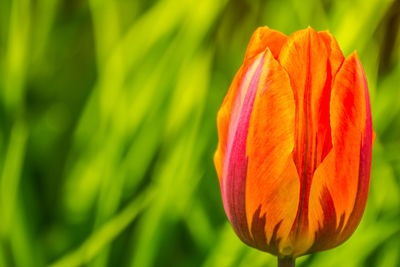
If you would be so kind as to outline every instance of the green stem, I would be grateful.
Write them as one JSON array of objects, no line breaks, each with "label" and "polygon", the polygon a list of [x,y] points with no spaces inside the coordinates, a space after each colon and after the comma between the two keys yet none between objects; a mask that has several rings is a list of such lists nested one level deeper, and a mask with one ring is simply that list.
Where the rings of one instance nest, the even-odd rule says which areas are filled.
[{"label": "green stem", "polygon": [[291,257],[279,258],[278,256],[278,267],[295,267],[295,259]]}]

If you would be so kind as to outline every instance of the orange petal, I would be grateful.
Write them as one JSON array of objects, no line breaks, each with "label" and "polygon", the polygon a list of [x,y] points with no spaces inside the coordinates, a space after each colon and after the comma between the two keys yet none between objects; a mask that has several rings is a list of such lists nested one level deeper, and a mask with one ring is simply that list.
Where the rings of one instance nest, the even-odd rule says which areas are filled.
[{"label": "orange petal", "polygon": [[315,148],[314,171],[324,159],[332,147],[332,142],[330,122],[330,113],[329,109],[331,98],[331,93],[334,80],[339,69],[342,65],[345,59],[335,38],[329,32],[325,31],[326,32],[319,32],[318,35],[325,45],[328,53],[328,59],[326,67],[326,77],[324,87],[321,91],[312,91],[312,101],[313,123],[313,127],[316,132]]},{"label": "orange petal", "polygon": [[296,32],[289,37],[285,45],[282,47],[279,59],[282,65],[289,75],[294,95],[296,106],[295,128],[294,132],[295,144],[293,154],[293,158],[296,165],[300,181],[300,196],[298,212],[295,223],[293,226],[293,235],[297,236],[301,232],[306,234],[308,226],[308,207],[309,193],[312,180],[312,176],[315,170],[324,159],[332,147],[330,130],[329,107],[332,78],[331,72],[332,68],[330,60],[331,46],[327,47],[325,42],[315,30],[310,28]]},{"label": "orange petal", "polygon": [[358,225],[360,221],[364,211],[367,199],[369,189],[370,177],[372,150],[375,134],[373,130],[371,113],[370,100],[366,78],[360,61],[356,53],[349,58],[355,63],[354,69],[356,73],[354,78],[357,82],[357,86],[359,86],[363,93],[364,101],[360,101],[360,103],[365,105],[361,115],[361,120],[365,119],[365,124],[361,122],[361,139],[360,158],[358,172],[358,185],[356,198],[354,208],[349,216],[348,222],[345,226],[338,241],[340,243],[348,239]]},{"label": "orange petal", "polygon": [[223,161],[225,153],[229,125],[229,121],[233,104],[236,96],[240,81],[242,77],[243,73],[243,66],[238,71],[235,76],[220,108],[217,115],[217,123],[219,142],[216,151],[214,155],[214,162],[217,172],[219,178],[221,181],[222,175]]},{"label": "orange petal", "polygon": [[299,179],[291,156],[294,144],[294,127],[295,105],[288,75],[275,59],[271,52],[267,49],[260,84],[263,88],[258,90],[250,122],[247,141],[248,166],[246,184],[246,211],[248,224],[251,228],[251,234],[257,248],[276,254],[282,254],[284,247],[289,254],[292,246],[287,239],[297,211],[299,190]]},{"label": "orange petal", "polygon": [[[242,84],[248,84],[250,75],[248,73],[249,69],[252,65],[256,57],[268,47],[274,56],[278,57],[281,47],[288,37],[278,31],[272,30],[266,26],[257,28],[253,34],[249,43],[245,56],[244,63],[236,74],[233,80],[226,96],[218,112],[217,119],[219,142],[217,149],[214,155],[214,161],[219,179],[221,180],[222,174],[223,164],[227,139],[229,124],[231,117],[232,107],[235,99],[238,94],[238,88],[248,88]],[[244,98],[245,93],[241,93],[239,89],[239,93]]]},{"label": "orange petal", "polygon": [[266,26],[257,28],[253,34],[249,43],[247,49],[245,56],[245,62],[253,58],[257,55],[262,52],[268,47],[271,52],[276,59],[279,55],[281,48],[286,41],[287,40],[287,36],[280,32],[275,30],[273,30]]},{"label": "orange petal", "polygon": [[[353,53],[344,62],[336,77],[332,93],[331,108],[331,121],[332,129],[333,149],[316,171],[313,178],[310,197],[310,212],[309,217],[310,229],[316,233],[316,240],[310,252],[324,250],[338,245],[348,238],[355,229],[361,218],[365,206],[369,185],[372,142],[372,126],[368,90],[364,74],[357,55]],[[331,199],[332,205],[326,206],[327,199]]]},{"label": "orange petal", "polygon": [[246,218],[245,203],[245,190],[247,171],[246,142],[248,133],[249,122],[255,99],[259,86],[259,81],[264,63],[265,53],[262,53],[257,56],[249,69],[245,75],[245,79],[241,84],[234,102],[229,123],[229,127],[226,146],[226,152],[225,159],[223,163],[223,169],[221,183],[221,189],[225,211],[237,235],[241,238],[243,242],[250,243],[250,236]]}]

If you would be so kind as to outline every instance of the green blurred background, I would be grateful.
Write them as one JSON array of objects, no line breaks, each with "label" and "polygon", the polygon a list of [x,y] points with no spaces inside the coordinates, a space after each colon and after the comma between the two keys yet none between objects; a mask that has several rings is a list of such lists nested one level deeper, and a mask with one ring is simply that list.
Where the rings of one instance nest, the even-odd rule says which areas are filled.
[{"label": "green blurred background", "polygon": [[241,64],[248,41],[256,26],[267,25],[288,34],[310,25],[318,30],[329,29],[336,36],[345,55],[357,49],[369,81],[374,125],[377,136],[374,149],[370,196],[362,222],[350,240],[338,248],[298,259],[298,266],[400,266],[400,0],[358,0],[354,1],[312,0],[229,1],[225,0],[150,0],[146,1],[110,0],[0,0],[0,267],[138,266],[275,266],[277,260],[272,256],[247,247],[236,237],[225,216],[212,157],[217,143],[216,114],[235,72]]}]

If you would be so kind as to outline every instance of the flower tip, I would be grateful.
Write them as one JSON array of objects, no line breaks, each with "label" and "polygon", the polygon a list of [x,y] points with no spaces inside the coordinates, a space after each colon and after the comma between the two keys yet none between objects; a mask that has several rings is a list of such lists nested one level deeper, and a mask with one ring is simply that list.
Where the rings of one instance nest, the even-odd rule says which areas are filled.
[{"label": "flower tip", "polygon": [[258,29],[271,30],[270,27],[269,27],[266,25],[262,26],[259,26]]},{"label": "flower tip", "polygon": [[348,57],[358,59],[359,57],[358,56],[358,52],[359,51],[355,50],[350,54],[350,56]]},{"label": "flower tip", "polygon": [[306,29],[309,30],[314,30],[309,24]]},{"label": "flower tip", "polygon": [[309,34],[314,34],[312,35],[317,34],[317,32],[314,28],[309,25],[304,31],[308,33]]},{"label": "flower tip", "polygon": [[360,62],[357,50],[355,50],[347,57],[347,61],[348,60],[354,64],[358,65],[359,60]]}]

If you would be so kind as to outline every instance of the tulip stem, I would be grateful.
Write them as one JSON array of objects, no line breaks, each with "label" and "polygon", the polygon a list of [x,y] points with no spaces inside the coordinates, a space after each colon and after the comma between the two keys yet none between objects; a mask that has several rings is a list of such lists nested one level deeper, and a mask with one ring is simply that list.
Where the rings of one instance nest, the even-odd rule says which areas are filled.
[{"label": "tulip stem", "polygon": [[289,257],[279,258],[278,256],[278,267],[295,267],[295,259],[293,257]]}]

